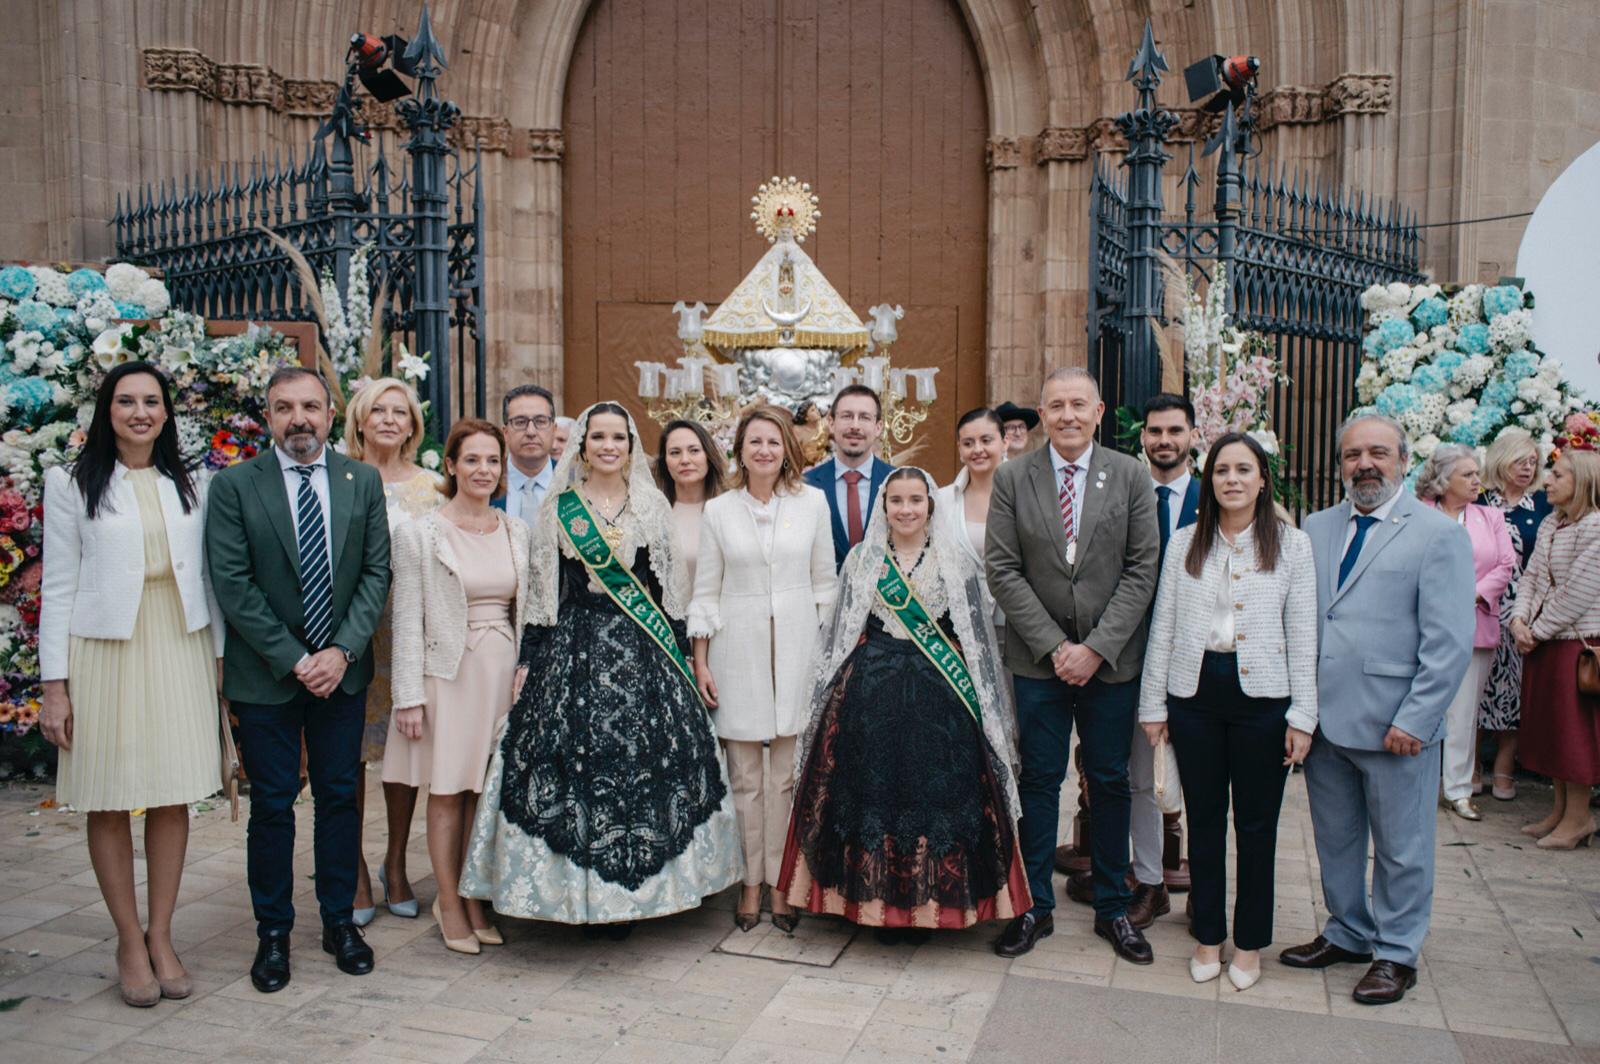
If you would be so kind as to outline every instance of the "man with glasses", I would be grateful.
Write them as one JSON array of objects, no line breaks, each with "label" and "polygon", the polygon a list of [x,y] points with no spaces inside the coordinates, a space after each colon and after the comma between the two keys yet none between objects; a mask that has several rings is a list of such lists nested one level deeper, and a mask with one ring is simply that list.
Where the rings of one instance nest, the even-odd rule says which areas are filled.
[{"label": "man with glasses", "polygon": [[822,491],[829,501],[837,569],[841,568],[848,551],[863,538],[880,485],[894,467],[876,455],[875,450],[882,431],[880,398],[872,389],[860,384],[853,384],[841,389],[834,398],[830,410],[830,430],[834,456],[803,474],[806,482]]},{"label": "man with glasses", "polygon": [[550,391],[537,385],[525,384],[511,389],[503,399],[503,416],[510,459],[507,475],[507,494],[491,503],[511,516],[530,522],[552,482],[554,469],[551,454],[555,423],[553,395]]},{"label": "man with glasses", "polygon": [[1029,433],[1040,424],[1040,417],[1037,410],[1019,406],[1009,401],[1001,403],[995,410],[1001,421],[1006,454],[1006,459],[1015,459],[1028,449]]}]

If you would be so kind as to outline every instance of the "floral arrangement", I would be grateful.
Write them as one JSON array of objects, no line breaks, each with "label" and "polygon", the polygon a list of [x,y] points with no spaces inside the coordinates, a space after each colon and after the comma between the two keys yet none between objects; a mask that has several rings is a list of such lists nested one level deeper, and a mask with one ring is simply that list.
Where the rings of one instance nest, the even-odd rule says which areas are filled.
[{"label": "floral arrangement", "polygon": [[1182,315],[1186,374],[1202,449],[1228,432],[1245,432],[1254,437],[1270,455],[1279,453],[1278,441],[1270,426],[1269,396],[1274,383],[1288,383],[1281,373],[1272,343],[1262,334],[1233,327],[1226,309],[1227,286],[1225,265],[1216,264],[1204,297],[1198,294],[1185,276],[1185,308]]},{"label": "floral arrangement", "polygon": [[1563,451],[1572,450],[1595,452],[1600,451],[1600,410],[1590,410],[1585,412],[1571,414],[1567,418],[1560,433],[1556,435],[1555,446],[1549,458],[1553,462]]},{"label": "floral arrangement", "polygon": [[[45,470],[70,461],[81,445],[93,414],[95,393],[105,373],[120,363],[142,358],[161,367],[172,380],[180,448],[187,460],[216,470],[253,456],[267,439],[259,402],[270,373],[296,356],[282,335],[254,325],[238,336],[208,337],[201,318],[172,308],[163,282],[135,266],[117,263],[102,273],[88,268],[65,273],[46,267],[0,267],[0,418],[6,429],[0,436],[0,732],[27,734],[36,722],[40,703],[38,648],[39,592],[43,546],[41,497]],[[123,319],[158,320],[155,328]]]},{"label": "floral arrangement", "polygon": [[1363,360],[1355,385],[1362,407],[1395,418],[1405,429],[1412,449],[1413,473],[1444,440],[1483,447],[1509,428],[1527,429],[1549,454],[1570,414],[1582,408],[1582,400],[1567,381],[1559,361],[1540,352],[1530,340],[1533,297],[1514,285],[1444,288],[1436,284],[1412,285],[1396,283],[1368,288],[1360,298],[1370,327],[1363,342]]}]

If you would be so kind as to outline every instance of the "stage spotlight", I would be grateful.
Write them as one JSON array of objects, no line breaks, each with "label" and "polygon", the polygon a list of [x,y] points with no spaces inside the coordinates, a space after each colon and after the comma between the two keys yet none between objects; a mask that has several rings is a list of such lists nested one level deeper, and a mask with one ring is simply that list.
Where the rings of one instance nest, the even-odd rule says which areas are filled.
[{"label": "stage spotlight", "polygon": [[1213,55],[1188,66],[1183,73],[1190,102],[1206,101],[1200,106],[1203,111],[1214,113],[1223,111],[1231,101],[1237,110],[1244,101],[1249,87],[1259,74],[1260,62],[1256,56],[1242,55],[1230,57]]},{"label": "stage spotlight", "polygon": [[414,75],[414,64],[404,58],[408,41],[396,35],[381,37],[368,33],[354,33],[351,38],[347,57],[364,87],[378,102],[388,102],[410,94],[412,89],[396,74]]}]

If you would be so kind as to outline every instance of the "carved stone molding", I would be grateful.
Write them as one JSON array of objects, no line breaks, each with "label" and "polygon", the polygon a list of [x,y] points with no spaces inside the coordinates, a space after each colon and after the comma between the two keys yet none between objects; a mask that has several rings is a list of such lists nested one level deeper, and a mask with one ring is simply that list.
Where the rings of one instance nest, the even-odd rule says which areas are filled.
[{"label": "carved stone molding", "polygon": [[[264,106],[289,116],[320,119],[331,111],[339,86],[332,81],[288,79],[259,64],[220,64],[196,50],[184,48],[146,48],[142,52],[145,88],[158,91],[188,92],[229,105]],[[536,158],[561,159],[561,131],[529,130],[518,133],[504,116],[467,115],[448,131],[451,144],[470,151],[477,143],[487,152],[510,153],[518,140],[526,136]],[[394,107],[362,96],[358,103],[362,121],[372,131],[401,132],[404,127]],[[543,155],[537,145],[553,142],[554,148],[545,147]]]},{"label": "carved stone molding", "polygon": [[564,155],[565,145],[563,132],[558,129],[528,129],[526,133],[526,140],[529,156],[534,160],[560,161]]},{"label": "carved stone molding", "polygon": [[986,169],[991,172],[1001,169],[1016,169],[1023,163],[1023,147],[1017,138],[990,138],[986,146]]},{"label": "carved stone molding", "polygon": [[[1256,105],[1257,129],[1262,133],[1281,125],[1307,125],[1333,121],[1345,115],[1385,114],[1393,104],[1393,74],[1384,73],[1345,73],[1321,89],[1301,86],[1279,86],[1259,95]],[[1102,117],[1082,127],[1046,127],[1037,138],[1036,162],[1081,162],[1097,151],[1126,152],[1127,144],[1112,117]],[[1177,120],[1167,137],[1167,143],[1187,143],[1206,140],[1219,128],[1222,116],[1195,108],[1169,108]],[[990,142],[991,169],[1001,164],[994,162],[996,140]]]}]

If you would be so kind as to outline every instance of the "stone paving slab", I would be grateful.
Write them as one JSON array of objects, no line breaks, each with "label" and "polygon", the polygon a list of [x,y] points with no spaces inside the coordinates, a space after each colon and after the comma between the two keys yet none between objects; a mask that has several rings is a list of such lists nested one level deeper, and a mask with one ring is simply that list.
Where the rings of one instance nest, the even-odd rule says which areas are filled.
[{"label": "stone paving slab", "polygon": [[[192,999],[135,1011],[117,996],[112,928],[88,863],[82,816],[40,807],[51,791],[23,784],[0,789],[0,999],[17,1003],[0,1014],[0,1058],[34,1061],[308,1061],[701,1062],[800,1064],[859,1062],[1138,1060],[1272,1062],[1303,1058],[1534,1064],[1600,1061],[1600,852],[1540,852],[1516,829],[1543,814],[1550,791],[1527,784],[1516,803],[1483,802],[1485,821],[1470,825],[1441,812],[1434,920],[1416,988],[1398,1007],[1362,1008],[1348,996],[1361,970],[1293,971],[1268,958],[1266,978],[1243,995],[1219,981],[1196,987],[1189,979],[1182,899],[1147,932],[1158,960],[1147,968],[1124,964],[1092,932],[1089,910],[1058,897],[1055,934],[1014,962],[992,954],[998,924],[937,935],[923,947],[886,946],[836,920],[807,918],[793,937],[764,922],[748,935],[731,926],[736,890],[710,900],[702,909],[641,925],[627,941],[591,940],[565,926],[503,920],[508,945],[468,957],[446,951],[430,918],[400,919],[383,910],[367,932],[378,966],[367,978],[344,977],[320,950],[314,915],[309,802],[297,807],[296,901],[303,918],[293,937],[294,981],[279,995],[257,994],[246,977],[256,938],[244,878],[244,828],[218,809],[196,812],[174,933],[197,988]],[[1291,779],[1280,829],[1274,950],[1312,937],[1325,916],[1303,781]],[[407,849],[412,877],[425,913],[434,893],[419,816]],[[375,863],[383,852],[382,793],[370,776],[366,856]]]}]

